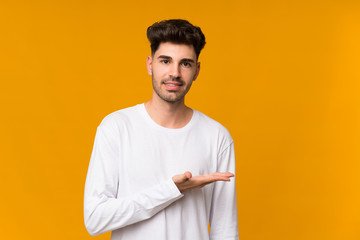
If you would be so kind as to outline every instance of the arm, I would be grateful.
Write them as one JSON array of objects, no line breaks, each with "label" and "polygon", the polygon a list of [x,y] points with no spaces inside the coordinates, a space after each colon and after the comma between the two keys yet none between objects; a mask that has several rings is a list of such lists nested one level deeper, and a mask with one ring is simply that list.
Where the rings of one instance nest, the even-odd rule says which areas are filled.
[{"label": "arm", "polygon": [[179,191],[174,183],[171,179],[131,196],[117,198],[118,186],[118,182],[119,142],[118,138],[114,133],[114,126],[107,124],[99,125],[96,135],[85,186],[84,203],[84,219],[86,228],[91,235],[97,235],[105,232],[110,231],[150,218],[158,212],[183,196]]},{"label": "arm", "polygon": [[[212,201],[210,216],[210,240],[239,240],[236,196],[235,179],[232,179],[231,182],[215,182]],[[218,171],[226,171],[235,172],[235,162],[234,147],[232,142],[218,157]]]}]

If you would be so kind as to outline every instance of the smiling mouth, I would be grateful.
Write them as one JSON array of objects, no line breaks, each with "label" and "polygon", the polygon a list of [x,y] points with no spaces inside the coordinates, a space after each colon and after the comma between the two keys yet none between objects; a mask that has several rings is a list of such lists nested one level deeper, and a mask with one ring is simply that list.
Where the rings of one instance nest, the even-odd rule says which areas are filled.
[{"label": "smiling mouth", "polygon": [[179,82],[175,81],[177,82],[173,81],[167,81],[163,83],[165,87],[166,90],[171,91],[176,91],[180,90],[180,89],[183,84]]},{"label": "smiling mouth", "polygon": [[176,81],[167,81],[163,82],[165,85],[170,86],[181,86],[184,84],[182,82]]},{"label": "smiling mouth", "polygon": [[170,86],[182,86],[179,84],[165,83],[165,85]]}]

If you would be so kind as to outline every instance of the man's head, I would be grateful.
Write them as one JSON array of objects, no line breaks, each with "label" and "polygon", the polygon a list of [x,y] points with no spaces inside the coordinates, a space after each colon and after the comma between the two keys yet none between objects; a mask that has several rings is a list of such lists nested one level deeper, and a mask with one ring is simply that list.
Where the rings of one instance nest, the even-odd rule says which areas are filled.
[{"label": "man's head", "polygon": [[197,59],[198,59],[201,51],[205,44],[205,37],[200,28],[191,24],[187,20],[177,19],[171,19],[157,22],[150,26],[147,30],[147,37],[151,44],[151,51],[153,56],[158,49],[160,44],[163,43],[168,42],[177,44],[192,45],[195,51]]},{"label": "man's head", "polygon": [[148,74],[152,76],[153,86],[153,98],[159,99],[171,103],[183,102],[185,96],[189,90],[193,81],[195,81],[199,73],[201,63],[197,61],[201,50],[205,44],[205,39],[204,35],[199,28],[194,26],[185,20],[165,20],[154,24],[147,29],[147,35],[151,44],[152,56],[148,56],[147,61]]}]

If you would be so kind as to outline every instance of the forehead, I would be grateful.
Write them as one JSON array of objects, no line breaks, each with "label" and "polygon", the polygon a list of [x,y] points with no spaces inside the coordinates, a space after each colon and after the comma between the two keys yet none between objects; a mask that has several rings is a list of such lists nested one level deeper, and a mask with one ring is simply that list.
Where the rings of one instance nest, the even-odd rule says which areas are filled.
[{"label": "forehead", "polygon": [[162,55],[168,56],[174,59],[181,59],[186,58],[196,60],[196,54],[193,45],[179,44],[169,42],[165,42],[160,44],[154,55],[155,58],[161,55]]}]

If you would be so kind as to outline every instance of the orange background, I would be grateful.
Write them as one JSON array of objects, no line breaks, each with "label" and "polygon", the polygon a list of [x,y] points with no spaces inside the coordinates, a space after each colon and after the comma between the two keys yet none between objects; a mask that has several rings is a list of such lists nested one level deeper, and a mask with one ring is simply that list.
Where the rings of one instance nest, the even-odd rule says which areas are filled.
[{"label": "orange background", "polygon": [[235,141],[237,158],[237,179],[239,223],[241,240],[320,240],[360,240],[360,29],[360,1],[256,1],[252,0],[228,1],[80,1],[0,1],[0,95],[1,167],[0,230],[2,239],[110,239],[109,233],[92,238],[86,231],[83,222],[83,190],[96,128],[104,116],[116,110],[144,102],[151,97],[151,79],[146,73],[145,60],[150,51],[146,36],[146,28],[157,20],[172,18],[186,18],[203,29],[208,42],[200,57],[202,69],[187,98],[187,104],[217,120],[229,129]]}]

